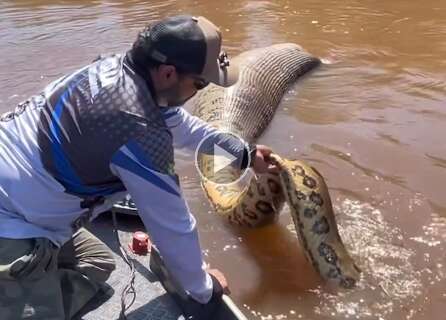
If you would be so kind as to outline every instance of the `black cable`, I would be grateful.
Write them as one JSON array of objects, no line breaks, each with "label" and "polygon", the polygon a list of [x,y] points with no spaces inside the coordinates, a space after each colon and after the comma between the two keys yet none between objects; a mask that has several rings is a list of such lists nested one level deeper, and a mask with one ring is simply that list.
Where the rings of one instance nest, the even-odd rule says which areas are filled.
[{"label": "black cable", "polygon": [[[130,267],[130,276],[129,280],[127,284],[124,288],[121,293],[121,311],[119,316],[119,320],[128,320],[125,314],[128,309],[132,306],[136,299],[136,291],[134,287],[135,277],[135,269],[134,265],[129,256],[125,248],[121,244],[119,235],[117,227],[118,225],[116,216],[116,212],[112,212],[113,227],[117,242],[120,250],[121,256],[126,264]],[[128,295],[132,295],[130,302],[126,305],[126,299]]]}]

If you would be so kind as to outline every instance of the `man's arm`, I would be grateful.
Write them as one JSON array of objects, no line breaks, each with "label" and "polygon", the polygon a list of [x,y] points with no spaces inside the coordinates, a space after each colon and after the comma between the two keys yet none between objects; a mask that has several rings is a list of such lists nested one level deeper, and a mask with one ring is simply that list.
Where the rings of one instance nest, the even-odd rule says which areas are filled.
[{"label": "man's arm", "polygon": [[208,303],[213,296],[221,295],[221,288],[214,284],[215,280],[206,272],[203,260],[196,227],[196,220],[190,212],[181,192],[176,175],[160,172],[152,165],[150,160],[135,141],[118,150],[113,157],[111,163],[111,169],[123,182],[139,210],[139,214],[153,241],[159,249],[167,266],[173,275],[193,299],[203,304]]},{"label": "man's arm", "polygon": [[[182,149],[183,148],[193,152],[195,151],[201,141],[206,137],[213,139],[214,143],[225,148],[223,149],[230,150],[232,154],[238,154],[243,155],[241,161],[241,168],[245,168],[252,165],[256,152],[256,145],[250,145],[246,149],[246,145],[232,135],[222,131],[216,128],[199,118],[190,114],[188,111],[181,107],[174,107],[172,108],[162,108],[163,116],[167,126],[172,134],[173,138],[174,147]],[[251,159],[251,163],[248,163],[248,159]],[[248,150],[249,149],[250,155],[248,156]],[[213,149],[208,151],[213,152]]]},{"label": "man's arm", "polygon": [[[180,106],[173,108],[162,108],[163,116],[167,126],[172,134],[175,148],[186,148],[191,151],[195,151],[202,139],[209,135],[214,139],[214,143],[220,146],[226,146],[225,150],[231,150],[233,154],[240,154],[243,147],[243,156],[240,168],[252,167],[256,173],[264,173],[269,172],[278,173],[278,168],[271,163],[269,157],[272,151],[269,147],[262,145],[250,145],[245,149],[241,141],[228,134],[217,129],[211,125],[197,117],[192,115]],[[249,157],[247,150],[249,148]],[[250,163],[247,162],[250,158]]]},{"label": "man's arm", "polygon": [[228,144],[230,149],[239,148],[243,148],[243,145],[241,144],[239,139],[236,139],[232,136],[214,127],[210,124],[199,118],[190,114],[188,111],[181,107],[175,107],[171,108],[162,108],[163,117],[174,139],[174,148],[185,148],[194,151],[202,139],[208,136],[210,136],[219,143]]},{"label": "man's arm", "polygon": [[162,113],[166,124],[172,134],[175,148],[184,148],[194,152],[195,150],[202,139],[211,134],[219,133],[218,129],[217,129],[206,122],[195,116],[191,115],[188,111],[181,107],[173,107],[171,108],[161,108]]}]

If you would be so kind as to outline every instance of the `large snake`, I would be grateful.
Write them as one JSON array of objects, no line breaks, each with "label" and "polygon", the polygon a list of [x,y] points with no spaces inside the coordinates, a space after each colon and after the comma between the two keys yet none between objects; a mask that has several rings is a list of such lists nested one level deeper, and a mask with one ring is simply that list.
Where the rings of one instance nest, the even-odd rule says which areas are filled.
[{"label": "large snake", "polygon": [[[225,170],[219,171],[212,181],[204,179],[201,184],[215,210],[220,214],[225,216],[232,222],[241,225],[257,226],[275,221],[285,201],[287,202],[302,246],[308,259],[325,281],[347,288],[353,287],[358,279],[360,272],[345,248],[339,235],[328,190],[323,178],[315,169],[301,161],[283,159],[277,155],[272,155],[272,159],[280,169],[280,175],[268,174],[259,175],[258,179],[252,179],[248,187],[238,184],[214,183],[231,181],[237,174],[230,166]],[[304,74],[318,65],[320,61],[294,44],[286,43],[244,52],[231,61],[239,67],[239,81],[233,86],[226,88],[211,85],[198,93],[191,103],[195,106],[194,114],[218,128],[236,134],[248,142],[254,142],[262,133],[271,120],[282,97],[291,84]],[[201,168],[208,168],[207,176],[211,176],[212,156],[201,155],[198,160]]]}]

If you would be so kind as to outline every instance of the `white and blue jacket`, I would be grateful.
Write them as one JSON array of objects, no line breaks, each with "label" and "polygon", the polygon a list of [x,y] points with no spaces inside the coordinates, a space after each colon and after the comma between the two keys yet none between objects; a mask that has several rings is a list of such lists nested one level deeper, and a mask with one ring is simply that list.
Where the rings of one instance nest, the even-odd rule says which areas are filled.
[{"label": "white and blue jacket", "polygon": [[194,150],[202,138],[213,133],[216,139],[227,140],[235,149],[244,147],[181,108],[159,108],[153,98],[149,82],[141,76],[127,56],[123,55],[114,55],[100,59],[85,67],[48,85],[44,91],[21,104],[13,111],[2,115],[0,123],[0,237],[19,239],[26,238],[45,237],[60,246],[70,238],[73,232],[73,223],[87,210],[81,205],[86,198],[101,196],[105,197],[105,202],[95,209],[94,215],[105,211],[129,192],[152,239],[162,254],[166,264],[183,286],[195,300],[205,304],[212,296],[212,280],[205,271],[196,226],[196,222],[185,201],[174,169],[173,146]]}]

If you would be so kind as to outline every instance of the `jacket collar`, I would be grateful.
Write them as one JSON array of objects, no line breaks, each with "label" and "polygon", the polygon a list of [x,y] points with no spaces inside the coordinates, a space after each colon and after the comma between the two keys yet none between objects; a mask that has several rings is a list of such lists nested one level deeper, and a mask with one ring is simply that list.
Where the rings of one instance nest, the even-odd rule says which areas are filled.
[{"label": "jacket collar", "polygon": [[142,78],[145,82],[148,88],[154,102],[157,103],[157,98],[152,79],[151,80],[150,74],[145,66],[139,64],[137,60],[133,58],[131,51],[128,51],[125,56],[124,58],[124,62],[128,67]]}]

